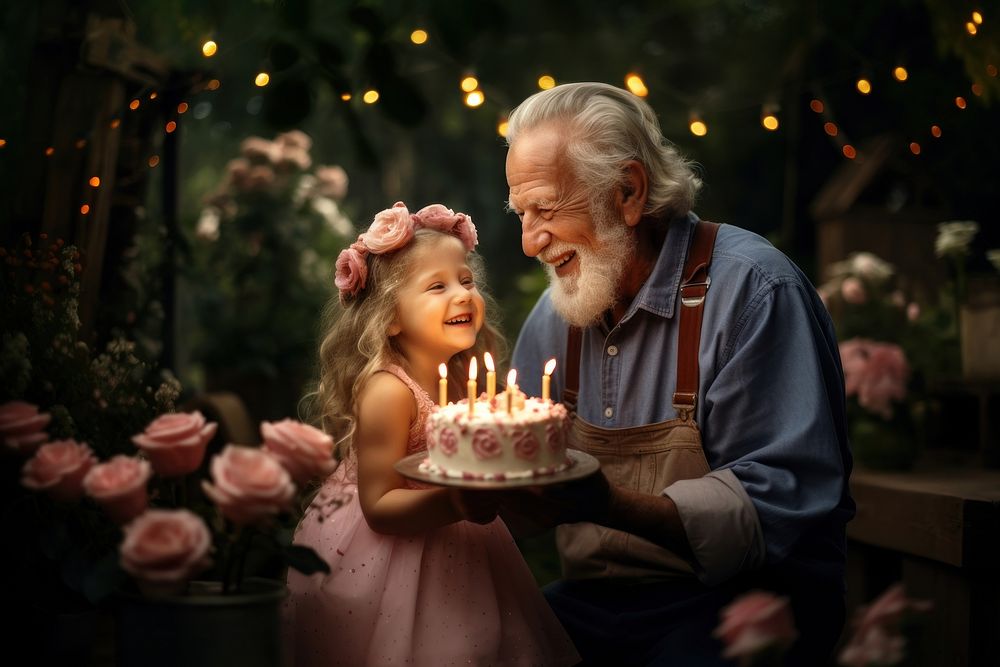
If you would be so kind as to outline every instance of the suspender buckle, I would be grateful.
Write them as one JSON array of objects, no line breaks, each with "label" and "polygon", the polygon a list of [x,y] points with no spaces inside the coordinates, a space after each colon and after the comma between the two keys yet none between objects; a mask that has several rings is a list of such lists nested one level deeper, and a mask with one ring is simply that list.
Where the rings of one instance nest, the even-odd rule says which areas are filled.
[{"label": "suspender buckle", "polygon": [[681,301],[683,306],[690,307],[696,307],[701,305],[704,301],[708,290],[711,284],[711,276],[706,276],[705,282],[697,282],[687,283],[681,286]]},{"label": "suspender buckle", "polygon": [[673,397],[673,406],[679,417],[686,420],[693,419],[694,412],[697,400],[697,394],[693,393],[674,392]]}]

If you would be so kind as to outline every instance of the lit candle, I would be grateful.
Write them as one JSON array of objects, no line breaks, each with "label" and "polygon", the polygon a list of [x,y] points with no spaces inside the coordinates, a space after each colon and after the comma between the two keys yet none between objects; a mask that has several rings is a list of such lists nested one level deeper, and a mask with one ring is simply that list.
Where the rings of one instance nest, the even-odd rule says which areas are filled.
[{"label": "lit candle", "polygon": [[469,412],[470,419],[473,416],[474,412],[477,388],[477,360],[474,356],[470,361],[468,388]]},{"label": "lit candle", "polygon": [[556,359],[552,358],[546,363],[542,380],[542,400],[547,402],[550,398],[550,377],[556,366]]},{"label": "lit candle", "polygon": [[486,379],[486,384],[487,400],[490,401],[495,397],[496,391],[496,376],[494,363],[491,354],[487,352],[484,355],[484,364],[487,370]]},{"label": "lit candle", "polygon": [[440,377],[439,382],[439,406],[443,408],[447,405],[447,365],[443,363],[439,365],[439,373]]},{"label": "lit candle", "polygon": [[508,414],[512,414],[513,410],[513,405],[514,391],[516,379],[516,370],[511,368],[507,377],[506,394]]}]

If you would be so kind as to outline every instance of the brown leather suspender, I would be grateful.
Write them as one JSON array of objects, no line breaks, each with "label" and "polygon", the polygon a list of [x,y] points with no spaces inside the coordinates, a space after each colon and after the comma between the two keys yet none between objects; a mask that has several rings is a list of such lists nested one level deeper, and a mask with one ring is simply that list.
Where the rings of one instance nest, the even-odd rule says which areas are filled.
[{"label": "brown leather suspender", "polygon": [[[672,404],[680,418],[693,419],[697,399],[699,380],[699,357],[701,328],[704,309],[704,300],[711,283],[709,269],[719,224],[700,220],[695,226],[682,277],[679,312],[680,322],[677,363],[677,382]],[[562,400],[571,411],[575,410],[579,386],[579,369],[582,344],[582,330],[570,326],[567,339],[566,382]]]}]

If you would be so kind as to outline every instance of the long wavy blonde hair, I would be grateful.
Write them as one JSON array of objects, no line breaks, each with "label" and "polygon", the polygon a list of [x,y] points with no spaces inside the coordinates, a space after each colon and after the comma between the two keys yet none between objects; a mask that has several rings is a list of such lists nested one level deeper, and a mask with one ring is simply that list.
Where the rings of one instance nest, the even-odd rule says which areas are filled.
[{"label": "long wavy blonde hair", "polygon": [[[400,250],[384,254],[369,254],[366,259],[368,273],[365,287],[354,296],[343,300],[335,295],[325,308],[323,318],[323,336],[319,351],[319,381],[315,390],[306,397],[313,420],[337,441],[339,458],[345,458],[357,423],[357,408],[355,398],[372,375],[389,364],[397,364],[407,369],[407,362],[387,332],[396,315],[399,290],[407,281],[415,268],[413,258],[415,249],[448,234],[430,229],[416,230],[413,240]],[[448,362],[450,383],[457,388],[473,356],[481,357],[487,350],[498,362],[506,358],[507,346],[495,320],[498,309],[495,301],[485,288],[485,267],[481,257],[475,252],[469,252],[468,262],[478,289],[486,304],[484,324],[473,347],[455,355]]]}]

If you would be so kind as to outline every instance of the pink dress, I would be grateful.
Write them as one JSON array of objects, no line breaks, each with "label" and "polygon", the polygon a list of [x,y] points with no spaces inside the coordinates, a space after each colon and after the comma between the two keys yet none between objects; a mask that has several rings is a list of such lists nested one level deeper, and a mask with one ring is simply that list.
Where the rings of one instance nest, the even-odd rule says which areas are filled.
[{"label": "pink dress", "polygon": [[[289,639],[294,645],[295,665],[435,665],[570,665],[579,662],[578,654],[544,598],[504,523],[499,518],[484,526],[462,520],[418,536],[398,536],[373,533],[364,518],[357,495],[356,458],[353,451],[324,484],[296,530],[295,543],[312,547],[331,566],[331,573],[306,576],[290,569],[288,576],[289,596],[286,611]],[[427,393],[398,366],[384,368],[401,379],[415,393],[419,416],[411,426],[407,454],[425,450],[424,424],[433,404]],[[431,488],[408,480],[408,488]]]}]

